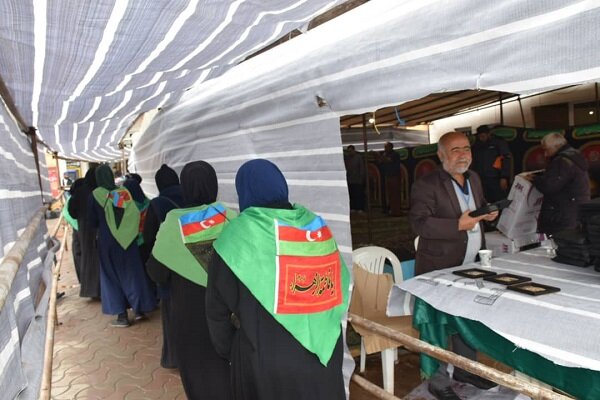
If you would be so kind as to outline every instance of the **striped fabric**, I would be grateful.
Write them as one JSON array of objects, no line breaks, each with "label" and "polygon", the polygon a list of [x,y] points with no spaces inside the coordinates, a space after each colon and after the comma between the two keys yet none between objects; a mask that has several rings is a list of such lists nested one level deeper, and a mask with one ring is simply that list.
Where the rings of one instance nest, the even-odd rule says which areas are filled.
[{"label": "striped fabric", "polygon": [[343,1],[339,0],[272,0],[265,2],[246,0],[222,0],[218,1],[188,0],[153,1],[137,0],[106,0],[69,2],[68,6],[54,1],[6,0],[1,7],[0,26],[11,27],[0,31],[0,54],[11,54],[0,59],[0,71],[24,119],[38,129],[45,142],[54,150],[65,156],[97,161],[121,158],[116,145],[139,113],[176,103],[182,94],[194,84],[220,75],[252,54]]},{"label": "striped fabric", "polygon": [[[155,172],[164,161],[179,171],[188,161],[203,159],[213,164],[218,174],[220,187],[219,198],[233,208],[237,202],[234,185],[235,172],[244,161],[258,157],[267,158],[279,165],[288,180],[292,201],[302,203],[324,217],[331,228],[349,265],[351,251],[347,191],[340,136],[339,117],[346,114],[372,111],[382,106],[401,103],[439,91],[480,88],[505,90],[518,93],[600,78],[600,54],[594,50],[600,30],[600,7],[598,3],[571,1],[535,3],[502,1],[492,2],[468,1],[443,2],[430,0],[415,2],[380,1],[367,3],[329,22],[237,66],[222,77],[206,82],[191,90],[176,105],[163,108],[134,148],[129,165],[144,177],[144,189],[154,194],[156,190],[151,183]],[[319,108],[316,95],[327,103]]]},{"label": "striped fabric", "polygon": [[[3,307],[0,311],[0,391],[2,398],[13,399],[21,392],[19,399],[33,399],[38,397],[40,378],[39,373],[43,359],[43,337],[45,330],[45,318],[47,306],[42,303],[36,305],[36,297],[40,293],[41,283],[49,284],[48,277],[52,259],[47,259],[48,249],[46,244],[47,236],[45,220],[42,220],[40,227],[37,231],[18,271],[12,282],[7,282],[5,273],[0,275],[3,284],[10,288]],[[42,199],[34,159],[30,145],[25,135],[19,131],[15,122],[0,102],[0,181],[0,260],[9,251],[42,204]],[[47,298],[48,290],[46,290],[41,298]],[[43,317],[36,321],[35,315]]]}]

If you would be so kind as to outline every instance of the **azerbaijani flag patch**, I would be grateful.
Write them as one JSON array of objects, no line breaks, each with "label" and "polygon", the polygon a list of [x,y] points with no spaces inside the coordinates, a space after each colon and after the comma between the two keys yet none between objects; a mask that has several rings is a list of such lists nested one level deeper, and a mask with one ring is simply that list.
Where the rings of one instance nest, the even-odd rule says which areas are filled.
[{"label": "azerbaijani flag patch", "polygon": [[109,198],[112,202],[114,206],[120,208],[124,208],[126,202],[131,201],[131,197],[130,194],[127,189],[123,188],[117,188],[109,193]]},{"label": "azerbaijani flag patch", "polygon": [[339,252],[330,230],[320,216],[315,218],[308,224],[301,227],[294,227],[277,220],[275,221],[277,248],[277,266],[275,314],[305,314],[326,311],[342,303],[341,264]]},{"label": "azerbaijani flag patch", "polygon": [[180,230],[184,243],[188,244],[206,240],[208,230],[218,227],[222,228],[226,219],[226,209],[220,204],[210,206],[203,210],[195,211],[185,214],[179,217]]}]

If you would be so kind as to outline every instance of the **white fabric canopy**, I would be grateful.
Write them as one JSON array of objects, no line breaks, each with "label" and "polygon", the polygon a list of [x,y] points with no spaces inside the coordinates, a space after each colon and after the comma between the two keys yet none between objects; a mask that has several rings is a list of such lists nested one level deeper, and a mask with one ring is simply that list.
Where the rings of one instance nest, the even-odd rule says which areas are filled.
[{"label": "white fabric canopy", "polygon": [[197,82],[218,76],[250,55],[336,5],[343,0],[180,0],[159,1],[131,0],[4,0],[0,7],[0,62],[0,74],[6,83],[18,109],[27,123],[37,128],[42,139],[54,150],[67,157],[92,160],[107,160],[119,158],[118,142],[139,113],[177,102],[182,93]]},{"label": "white fabric canopy", "polygon": [[[600,56],[597,39],[600,35],[600,1],[509,1],[482,2],[477,0],[451,1],[404,1],[381,0],[372,1],[231,69],[221,77],[208,81],[189,91],[176,106],[163,109],[133,149],[129,165],[144,177],[144,189],[154,195],[153,175],[163,162],[179,170],[189,161],[203,159],[213,164],[219,175],[220,198],[235,207],[237,201],[234,184],[235,172],[244,161],[258,157],[269,158],[279,165],[288,179],[292,201],[305,204],[328,220],[347,258],[352,251],[348,215],[348,202],[338,117],[347,114],[365,112],[419,98],[434,92],[479,88],[520,93],[598,79],[600,75]],[[317,95],[326,101],[326,106],[318,107]]]}]

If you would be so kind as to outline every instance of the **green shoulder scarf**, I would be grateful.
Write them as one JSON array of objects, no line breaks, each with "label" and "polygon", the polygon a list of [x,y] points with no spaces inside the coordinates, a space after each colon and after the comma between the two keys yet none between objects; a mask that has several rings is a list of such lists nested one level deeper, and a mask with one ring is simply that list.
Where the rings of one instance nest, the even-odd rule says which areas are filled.
[{"label": "green shoulder scarf", "polygon": [[[103,209],[105,214],[106,221],[111,233],[123,249],[127,249],[136,238],[138,234],[140,221],[140,213],[128,190],[122,187],[110,191],[102,187],[97,187],[93,192],[94,198]],[[114,207],[124,209],[123,216],[119,224],[115,218]]]},{"label": "green shoulder scarf", "polygon": [[68,210],[69,205],[71,200],[71,197],[69,197],[62,209],[62,214],[66,221],[72,226],[74,230],[78,230],[78,221],[71,216]]},{"label": "green shoulder scarf", "polygon": [[207,286],[207,277],[208,261],[212,252],[212,243],[218,237],[225,226],[237,216],[236,212],[225,207],[221,203],[217,202],[209,205],[180,209],[174,209],[168,212],[165,220],[161,225],[152,252],[154,258],[173,271],[185,278],[201,286]]},{"label": "green shoulder scarf", "polygon": [[347,309],[349,297],[349,272],[337,249],[337,245],[323,219],[300,205],[294,205],[292,210],[252,207],[247,209],[226,228],[214,244],[214,248],[234,273],[271,315],[305,348],[316,355],[324,366],[328,364],[341,331],[341,320]]}]

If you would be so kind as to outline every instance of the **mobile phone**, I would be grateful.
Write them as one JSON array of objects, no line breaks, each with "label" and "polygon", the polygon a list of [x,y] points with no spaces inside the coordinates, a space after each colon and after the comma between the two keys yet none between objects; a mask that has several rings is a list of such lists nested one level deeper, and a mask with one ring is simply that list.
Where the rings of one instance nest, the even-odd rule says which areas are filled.
[{"label": "mobile phone", "polygon": [[477,217],[483,215],[488,214],[495,211],[499,211],[507,207],[511,204],[512,200],[505,199],[492,203],[487,204],[469,213],[469,216],[473,217]]}]

